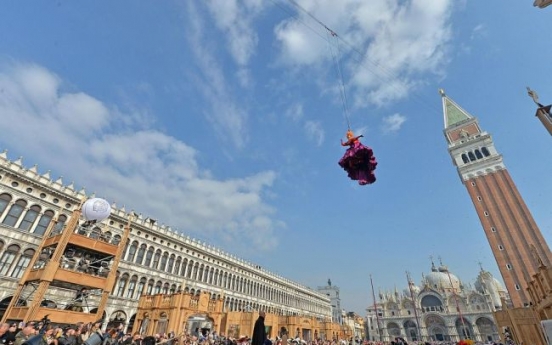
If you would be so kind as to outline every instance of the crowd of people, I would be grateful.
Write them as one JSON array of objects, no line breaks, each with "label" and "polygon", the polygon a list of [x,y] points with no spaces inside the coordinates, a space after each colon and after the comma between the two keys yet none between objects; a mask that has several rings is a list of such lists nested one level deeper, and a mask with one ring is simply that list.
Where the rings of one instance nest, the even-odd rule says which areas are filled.
[{"label": "crowd of people", "polygon": [[344,340],[331,340],[317,339],[306,341],[296,337],[289,337],[286,329],[282,327],[277,336],[271,339],[267,336],[264,321],[264,313],[260,312],[254,326],[252,337],[242,335],[238,338],[226,337],[215,332],[209,333],[196,332],[196,334],[184,333],[179,335],[172,332],[145,336],[137,332],[133,334],[124,331],[124,324],[102,332],[100,322],[86,324],[82,323],[60,327],[45,320],[37,322],[17,323],[5,323],[0,325],[0,345],[482,345],[482,343],[432,342],[412,342],[408,343],[402,337],[390,342],[372,342],[368,341],[356,342],[351,342]]},{"label": "crowd of people", "polygon": [[[117,328],[110,329],[106,332],[101,332],[101,322],[87,324],[79,322],[73,325],[63,326],[55,325],[47,321],[32,321],[25,323],[5,323],[0,325],[0,345],[22,345],[25,343],[33,345],[118,345],[120,340],[125,338],[125,345],[131,345],[133,341],[122,332],[122,326]],[[93,337],[97,337],[94,342],[86,342]],[[122,341],[120,345],[123,345]]]}]

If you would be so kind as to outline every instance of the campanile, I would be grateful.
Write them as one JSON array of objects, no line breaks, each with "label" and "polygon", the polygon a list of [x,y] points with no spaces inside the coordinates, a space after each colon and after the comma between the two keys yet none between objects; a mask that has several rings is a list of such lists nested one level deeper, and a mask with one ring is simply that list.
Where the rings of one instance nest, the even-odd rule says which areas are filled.
[{"label": "campanile", "polygon": [[462,182],[466,188],[478,215],[514,307],[523,307],[530,301],[526,288],[526,281],[539,269],[535,255],[539,255],[546,265],[550,265],[552,256],[549,248],[504,164],[502,155],[497,152],[491,135],[481,129],[477,118],[469,114],[446,95],[441,89],[445,127],[444,132],[448,146],[448,150]]}]

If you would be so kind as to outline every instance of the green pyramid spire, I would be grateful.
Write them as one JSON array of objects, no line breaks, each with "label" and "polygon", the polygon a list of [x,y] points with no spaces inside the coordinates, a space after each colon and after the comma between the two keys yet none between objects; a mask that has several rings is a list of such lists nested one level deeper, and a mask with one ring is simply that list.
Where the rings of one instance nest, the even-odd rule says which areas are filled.
[{"label": "green pyramid spire", "polygon": [[443,104],[444,120],[445,128],[447,128],[465,120],[471,119],[473,117],[470,115],[453,101],[445,94],[444,90],[440,89],[439,91],[442,97]]}]

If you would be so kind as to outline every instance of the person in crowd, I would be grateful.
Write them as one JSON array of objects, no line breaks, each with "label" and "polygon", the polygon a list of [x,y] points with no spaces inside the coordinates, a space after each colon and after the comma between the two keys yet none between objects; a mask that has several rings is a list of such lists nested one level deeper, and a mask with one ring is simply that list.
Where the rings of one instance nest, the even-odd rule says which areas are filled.
[{"label": "person in crowd", "polygon": [[15,322],[10,324],[7,332],[6,333],[6,343],[9,344],[13,344],[15,340],[15,337],[18,332],[17,324]]},{"label": "person in crowd", "polygon": [[264,345],[266,338],[266,331],[264,323],[265,314],[263,311],[259,311],[259,316],[255,323],[253,331],[253,335],[251,341],[251,345]]},{"label": "person in crowd", "polygon": [[120,337],[119,342],[120,345],[131,345],[133,340],[132,334],[128,333],[125,333]]},{"label": "person in crowd", "polygon": [[10,325],[7,323],[4,323],[0,324],[0,344],[3,344],[8,345],[6,338],[7,338],[7,333]]},{"label": "person in crowd", "polygon": [[132,337],[132,340],[131,345],[142,345],[142,337],[140,333],[139,332],[135,332]]},{"label": "person in crowd", "polygon": [[25,324],[25,325],[16,335],[15,342],[14,340],[14,345],[21,345],[31,337],[35,335],[36,333],[35,326],[37,325],[33,322],[29,322]]},{"label": "person in crowd", "polygon": [[43,331],[42,337],[40,343],[40,345],[56,345],[57,342],[54,335],[55,329],[53,325],[51,324],[46,324],[46,325],[42,327]]},{"label": "person in crowd", "polygon": [[155,345],[156,343],[156,338],[153,336],[147,336],[141,341],[141,345]]},{"label": "person in crowd", "polygon": [[58,345],[77,345],[77,338],[76,334],[77,328],[74,326],[69,326],[64,328],[64,333],[57,339],[58,341]]},{"label": "person in crowd", "polygon": [[108,331],[104,336],[104,339],[102,345],[118,345],[118,330],[115,328],[113,328],[109,330]]}]

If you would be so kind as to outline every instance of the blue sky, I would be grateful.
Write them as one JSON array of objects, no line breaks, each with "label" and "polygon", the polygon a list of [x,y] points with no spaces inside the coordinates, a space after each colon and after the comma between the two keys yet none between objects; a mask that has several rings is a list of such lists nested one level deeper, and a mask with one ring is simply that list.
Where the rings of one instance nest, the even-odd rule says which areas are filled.
[{"label": "blue sky", "polygon": [[[526,85],[537,91],[543,104],[552,104],[550,29],[550,10],[533,8],[531,0],[502,3],[485,1],[419,0],[296,0],[307,13],[285,0],[200,0],[168,1],[0,2],[0,144],[13,160],[22,155],[26,166],[39,165],[39,170],[60,177],[121,206],[126,206],[284,276],[310,286],[324,285],[329,277],[341,290],[344,308],[362,313],[372,302],[369,275],[373,276],[376,290],[406,287],[405,270],[418,282],[430,266],[429,256],[440,257],[464,283],[474,282],[480,263],[496,276],[500,276],[474,209],[448,155],[443,132],[443,116],[438,88],[444,88],[451,98],[480,120],[481,127],[491,133],[512,176],[547,240],[552,239],[550,137],[534,116],[535,106],[526,94]],[[347,130],[332,51],[339,53],[351,126],[374,151],[378,159],[375,185],[357,186],[336,163],[345,150],[338,143]],[[341,39],[337,42],[309,13],[336,32]]]}]

